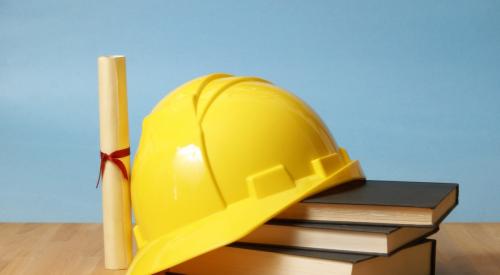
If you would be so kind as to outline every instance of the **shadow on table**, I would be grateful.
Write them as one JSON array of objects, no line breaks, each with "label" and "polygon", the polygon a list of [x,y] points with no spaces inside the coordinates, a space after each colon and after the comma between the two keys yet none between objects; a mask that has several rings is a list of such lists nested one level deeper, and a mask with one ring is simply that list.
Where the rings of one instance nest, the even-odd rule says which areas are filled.
[{"label": "shadow on table", "polygon": [[452,275],[485,274],[500,274],[500,252],[495,255],[488,253],[489,254],[484,254],[456,256],[451,258],[444,263],[438,260],[436,266],[436,275]]}]

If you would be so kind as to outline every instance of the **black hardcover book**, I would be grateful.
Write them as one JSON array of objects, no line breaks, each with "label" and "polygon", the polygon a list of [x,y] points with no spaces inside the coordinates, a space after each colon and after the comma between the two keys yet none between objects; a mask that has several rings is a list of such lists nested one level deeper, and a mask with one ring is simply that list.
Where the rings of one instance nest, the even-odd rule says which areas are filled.
[{"label": "black hardcover book", "polygon": [[408,244],[424,238],[436,232],[438,227],[410,227],[363,225],[349,225],[329,223],[305,222],[281,220],[272,220],[261,226],[246,236],[239,240],[239,242],[270,245],[287,246],[310,249],[335,251],[351,253],[378,255],[388,255]]},{"label": "black hardcover book", "polygon": [[411,182],[395,181],[364,180],[358,180],[335,187],[310,197],[290,207],[278,215],[277,219],[347,223],[378,224],[387,225],[434,226],[441,222],[458,203],[459,185],[452,183]]},{"label": "black hardcover book", "polygon": [[265,274],[272,275],[299,275],[303,274],[330,275],[365,275],[388,274],[425,275],[434,274],[435,266],[435,240],[424,240],[423,241],[404,248],[389,256],[375,256],[312,250],[282,247],[236,243],[207,253],[171,268],[167,274],[208,275],[232,274],[245,275]]}]

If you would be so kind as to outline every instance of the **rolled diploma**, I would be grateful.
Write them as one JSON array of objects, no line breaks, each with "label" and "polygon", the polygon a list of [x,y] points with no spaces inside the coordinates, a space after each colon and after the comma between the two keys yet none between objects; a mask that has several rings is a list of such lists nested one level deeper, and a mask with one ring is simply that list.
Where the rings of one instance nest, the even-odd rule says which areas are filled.
[{"label": "rolled diploma", "polygon": [[[127,269],[132,259],[131,209],[130,196],[130,184],[116,165],[110,161],[107,161],[102,180],[102,197],[105,269]],[[98,58],[99,105],[100,145],[101,152],[109,154],[115,151],[129,147],[128,111],[126,81],[126,68],[124,56],[104,56]],[[130,176],[130,157],[125,157],[120,159],[124,164]]]}]

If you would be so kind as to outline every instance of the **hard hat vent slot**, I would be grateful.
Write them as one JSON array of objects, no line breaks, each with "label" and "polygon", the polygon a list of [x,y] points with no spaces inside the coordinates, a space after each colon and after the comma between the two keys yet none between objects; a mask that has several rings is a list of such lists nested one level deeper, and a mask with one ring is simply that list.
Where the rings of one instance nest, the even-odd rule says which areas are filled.
[{"label": "hard hat vent slot", "polygon": [[335,172],[339,169],[344,165],[344,161],[340,153],[335,153],[313,160],[311,163],[316,174],[324,178]]},{"label": "hard hat vent slot", "polygon": [[295,187],[295,183],[288,172],[284,166],[281,164],[268,169],[252,175],[247,178],[247,182],[249,190],[250,195],[257,198],[261,198]]}]

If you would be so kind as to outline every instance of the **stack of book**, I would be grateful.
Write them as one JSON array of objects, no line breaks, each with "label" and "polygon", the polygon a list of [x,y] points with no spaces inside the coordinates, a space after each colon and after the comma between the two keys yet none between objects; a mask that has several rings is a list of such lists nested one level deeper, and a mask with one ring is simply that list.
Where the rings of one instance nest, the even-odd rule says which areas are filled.
[{"label": "stack of book", "polygon": [[458,203],[458,185],[449,183],[404,182],[364,180],[351,182],[322,192],[292,206],[236,243],[210,252],[181,264],[169,270],[170,274],[218,274],[233,275],[262,274],[266,275],[321,274],[434,274],[436,241],[425,238],[438,231],[440,223]]}]

